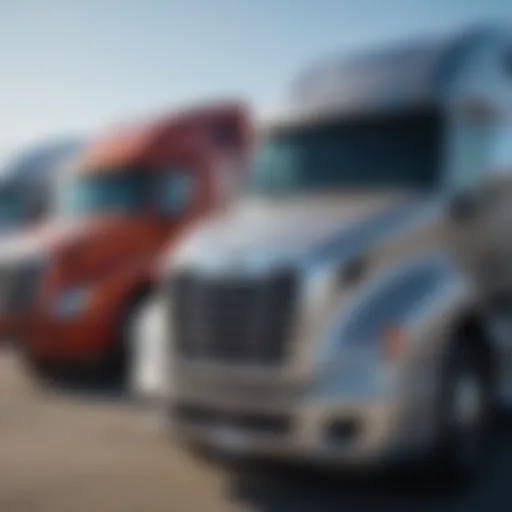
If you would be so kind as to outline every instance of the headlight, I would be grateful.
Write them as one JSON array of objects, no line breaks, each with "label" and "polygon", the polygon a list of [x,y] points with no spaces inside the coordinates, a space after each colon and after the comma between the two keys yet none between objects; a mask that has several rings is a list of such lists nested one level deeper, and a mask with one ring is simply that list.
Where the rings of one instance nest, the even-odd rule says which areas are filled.
[{"label": "headlight", "polygon": [[82,286],[63,291],[56,300],[53,306],[53,311],[56,316],[63,317],[71,316],[76,314],[85,308],[90,298],[91,292],[91,288],[88,286]]}]

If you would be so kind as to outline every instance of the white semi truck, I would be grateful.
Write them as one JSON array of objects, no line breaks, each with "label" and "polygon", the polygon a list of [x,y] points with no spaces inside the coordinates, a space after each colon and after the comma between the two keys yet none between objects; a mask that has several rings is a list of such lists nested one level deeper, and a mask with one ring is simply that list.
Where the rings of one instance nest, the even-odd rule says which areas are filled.
[{"label": "white semi truck", "polygon": [[414,41],[315,66],[295,83],[282,110],[268,126],[255,151],[250,181],[229,210],[198,225],[161,265],[162,287],[141,317],[135,339],[137,354],[133,368],[134,391],[154,399],[159,411],[165,411],[178,438],[198,446],[209,446],[230,454],[339,464],[384,463],[428,453],[438,455],[444,468],[457,475],[472,475],[484,457],[490,421],[496,408],[512,402],[512,32],[488,26],[445,37]]}]

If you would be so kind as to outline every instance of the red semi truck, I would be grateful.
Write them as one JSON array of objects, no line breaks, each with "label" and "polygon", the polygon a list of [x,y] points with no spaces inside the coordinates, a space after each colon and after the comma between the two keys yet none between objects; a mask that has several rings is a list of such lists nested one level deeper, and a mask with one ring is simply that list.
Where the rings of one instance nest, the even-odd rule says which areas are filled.
[{"label": "red semi truck", "polygon": [[4,264],[0,261],[0,272],[10,272],[14,279],[4,298],[0,295],[0,320],[8,318],[20,327],[22,353],[30,369],[39,375],[52,375],[57,370],[73,370],[84,367],[104,370],[122,376],[130,355],[128,335],[132,319],[152,290],[154,263],[164,248],[168,249],[199,218],[222,205],[227,199],[227,186],[237,178],[230,172],[243,168],[252,143],[251,120],[246,106],[235,102],[206,105],[181,111],[142,124],[114,129],[92,140],[60,178],[56,193],[54,218],[20,243],[25,249]]}]

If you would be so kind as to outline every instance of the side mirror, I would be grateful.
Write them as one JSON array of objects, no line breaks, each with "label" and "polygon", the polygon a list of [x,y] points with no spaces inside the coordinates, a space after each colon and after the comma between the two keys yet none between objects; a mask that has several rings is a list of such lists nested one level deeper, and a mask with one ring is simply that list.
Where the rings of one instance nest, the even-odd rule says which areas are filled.
[{"label": "side mirror", "polygon": [[451,219],[457,222],[464,222],[464,223],[472,221],[476,216],[478,209],[478,199],[474,192],[461,192],[456,194],[449,200],[448,209],[448,213]]}]

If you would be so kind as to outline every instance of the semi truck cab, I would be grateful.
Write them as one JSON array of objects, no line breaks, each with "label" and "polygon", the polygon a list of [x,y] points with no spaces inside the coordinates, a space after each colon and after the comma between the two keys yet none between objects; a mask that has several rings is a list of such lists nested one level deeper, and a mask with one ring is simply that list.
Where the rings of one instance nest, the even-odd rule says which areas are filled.
[{"label": "semi truck cab", "polygon": [[37,271],[28,284],[19,292],[31,296],[19,306],[13,293],[6,298],[26,324],[20,346],[23,359],[34,374],[47,377],[59,372],[70,373],[85,369],[111,376],[121,376],[129,354],[128,341],[131,320],[136,311],[151,294],[154,281],[154,265],[164,247],[170,247],[193,222],[225,200],[218,181],[219,173],[241,168],[250,143],[250,127],[248,113],[243,105],[233,102],[200,106],[155,119],[114,128],[96,137],[62,172],[55,190],[53,220],[43,227],[29,240],[23,240],[23,255]]},{"label": "semi truck cab", "polygon": [[341,466],[389,462],[433,452],[446,471],[469,476],[481,465],[489,422],[496,405],[510,399],[512,368],[509,323],[501,324],[511,288],[510,257],[512,151],[512,79],[510,35],[495,28],[473,28],[467,32],[370,51],[308,70],[292,85],[284,108],[272,119],[256,146],[245,191],[234,205],[189,232],[161,266],[161,291],[139,320],[140,362],[133,379],[136,393],[154,399],[169,420],[175,435],[187,445],[208,446],[229,455],[315,462]]}]

